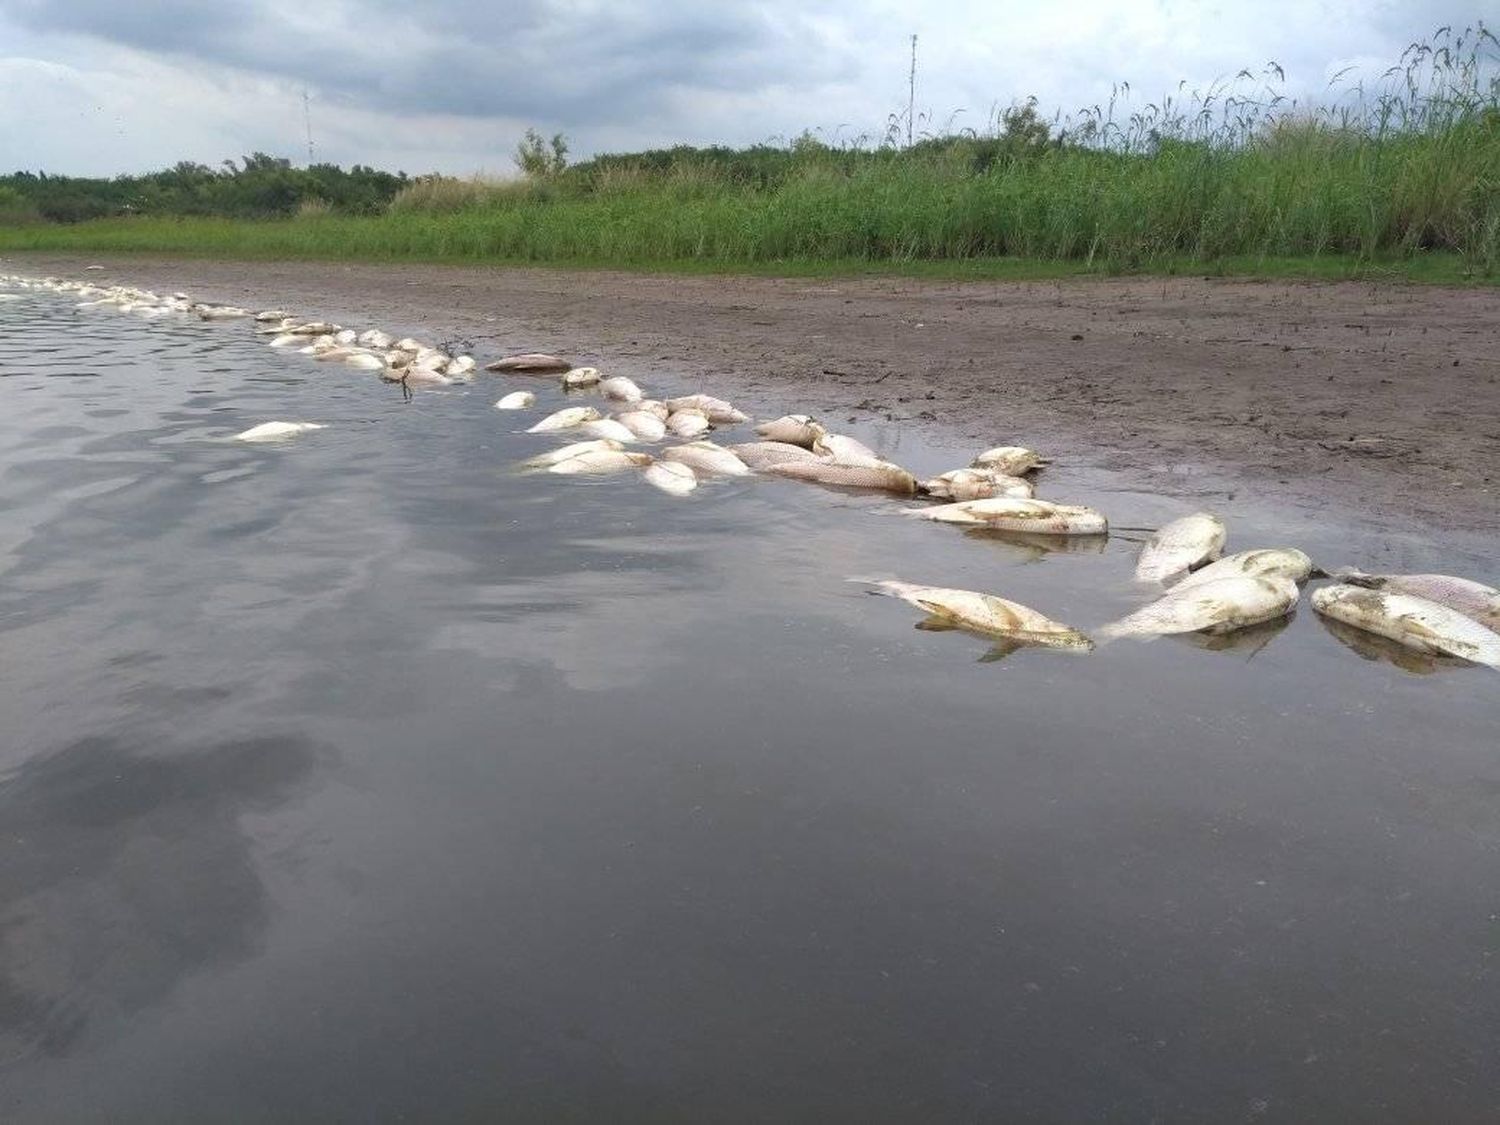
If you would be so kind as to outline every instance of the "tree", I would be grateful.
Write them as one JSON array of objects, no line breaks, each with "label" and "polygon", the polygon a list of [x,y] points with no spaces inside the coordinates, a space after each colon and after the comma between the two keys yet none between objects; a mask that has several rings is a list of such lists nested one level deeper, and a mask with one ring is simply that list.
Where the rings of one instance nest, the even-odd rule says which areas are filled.
[{"label": "tree", "polygon": [[547,178],[561,173],[567,166],[568,142],[562,133],[555,133],[548,142],[533,128],[528,128],[522,141],[518,143],[514,159],[521,172],[529,178]]}]

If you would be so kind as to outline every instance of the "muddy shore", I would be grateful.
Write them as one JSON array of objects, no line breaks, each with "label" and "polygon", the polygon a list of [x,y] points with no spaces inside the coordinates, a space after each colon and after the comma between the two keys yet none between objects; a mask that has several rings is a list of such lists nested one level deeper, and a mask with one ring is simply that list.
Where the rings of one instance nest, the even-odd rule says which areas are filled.
[{"label": "muddy shore", "polygon": [[1207,497],[1245,487],[1304,508],[1340,507],[1392,526],[1491,535],[1500,529],[1500,291],[1365,283],[1292,283],[1192,278],[1086,279],[1029,283],[690,277],[394,264],[269,263],[13,254],[0,259],[0,272],[94,278],[259,307],[274,306],[467,346],[482,360],[507,352],[541,350],[637,375],[654,371],[746,402],[759,415],[802,409],[840,420],[863,418],[942,428],[979,446],[1021,443],[1118,473],[1155,492]]}]

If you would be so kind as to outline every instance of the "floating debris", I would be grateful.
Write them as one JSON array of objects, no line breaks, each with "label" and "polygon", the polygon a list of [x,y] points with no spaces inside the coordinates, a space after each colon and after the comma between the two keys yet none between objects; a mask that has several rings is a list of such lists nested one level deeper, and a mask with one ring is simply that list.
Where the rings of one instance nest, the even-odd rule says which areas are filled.
[{"label": "floating debris", "polygon": [[232,436],[232,440],[255,443],[286,440],[305,433],[324,429],[326,425],[308,422],[294,422],[272,421],[259,424]]},{"label": "floating debris", "polygon": [[495,409],[511,411],[526,409],[535,404],[536,398],[534,393],[527,391],[517,391],[505,395],[494,404]]}]

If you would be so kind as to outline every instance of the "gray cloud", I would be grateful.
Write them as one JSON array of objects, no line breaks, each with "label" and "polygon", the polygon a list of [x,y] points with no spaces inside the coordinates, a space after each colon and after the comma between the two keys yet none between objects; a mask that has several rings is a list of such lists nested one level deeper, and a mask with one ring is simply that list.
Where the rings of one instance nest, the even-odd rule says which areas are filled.
[{"label": "gray cloud", "polygon": [[26,30],[88,37],[208,67],[228,67],[309,84],[324,94],[366,108],[396,113],[565,120],[575,125],[619,124],[665,108],[675,91],[749,92],[813,73],[848,74],[851,68],[832,43],[818,40],[794,6],[721,7],[690,2],[626,3],[597,7],[552,0],[485,6],[466,0],[431,0],[419,9],[386,0],[331,6],[312,18],[290,19],[287,4],[266,0],[234,6],[202,5],[181,0],[139,7],[94,0],[59,5],[48,0],[12,0],[0,8]]}]

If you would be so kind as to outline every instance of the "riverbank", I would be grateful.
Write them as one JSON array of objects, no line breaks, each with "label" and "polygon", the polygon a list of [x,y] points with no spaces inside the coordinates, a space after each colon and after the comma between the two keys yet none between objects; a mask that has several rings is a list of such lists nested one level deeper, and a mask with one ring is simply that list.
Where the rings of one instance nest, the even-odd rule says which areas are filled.
[{"label": "riverbank", "polygon": [[1029,443],[1067,460],[1113,471],[1149,490],[1215,504],[1246,488],[1305,507],[1361,510],[1396,527],[1494,534],[1500,463],[1500,363],[1493,347],[1500,291],[1395,284],[1249,281],[1197,277],[1064,279],[1024,282],[680,276],[398,264],[210,261],[186,259],[9,254],[0,259],[4,271],[82,277],[87,263],[107,266],[89,277],[257,306],[275,305],[440,341],[461,341],[479,356],[540,349],[637,376],[659,373],[745,400],[758,414],[800,409],[845,421],[941,427],[978,444]]}]

